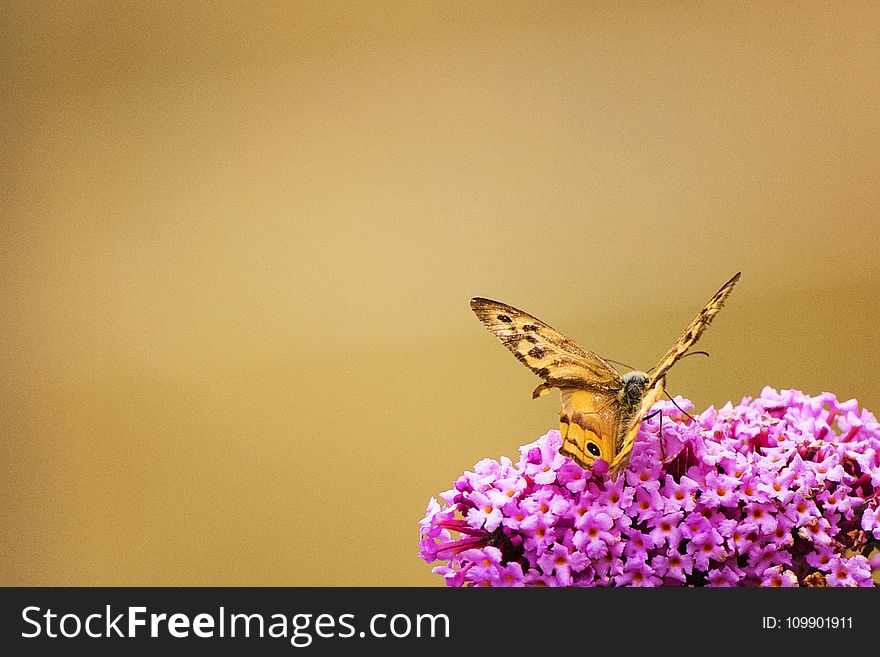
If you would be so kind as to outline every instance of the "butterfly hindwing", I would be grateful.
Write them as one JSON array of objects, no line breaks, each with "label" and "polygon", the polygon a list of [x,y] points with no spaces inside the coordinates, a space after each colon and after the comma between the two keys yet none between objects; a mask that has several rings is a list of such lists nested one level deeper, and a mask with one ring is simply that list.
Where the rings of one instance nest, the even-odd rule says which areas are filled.
[{"label": "butterfly hindwing", "polygon": [[619,430],[621,419],[620,414],[621,406],[616,396],[604,392],[590,391],[573,388],[562,388],[561,393],[563,407],[560,416],[560,431],[563,441],[560,451],[583,467],[591,466],[597,458],[602,458],[610,464],[617,455]]}]

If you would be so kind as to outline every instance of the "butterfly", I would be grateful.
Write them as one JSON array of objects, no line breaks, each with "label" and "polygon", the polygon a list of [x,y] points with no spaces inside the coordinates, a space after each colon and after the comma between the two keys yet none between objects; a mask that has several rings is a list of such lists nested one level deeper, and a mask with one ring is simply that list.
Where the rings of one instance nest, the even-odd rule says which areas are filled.
[{"label": "butterfly", "polygon": [[557,387],[561,393],[560,431],[563,441],[560,452],[584,468],[592,467],[596,460],[601,459],[608,463],[608,472],[614,477],[627,465],[641,422],[665,390],[665,377],[668,371],[696,342],[723,306],[740,277],[738,272],[720,289],[697,315],[681,336],[655,366],[647,372],[633,371],[621,376],[605,359],[584,348],[535,317],[510,305],[480,297],[473,298],[469,304],[477,316],[519,360],[545,381],[533,391],[533,399]]}]

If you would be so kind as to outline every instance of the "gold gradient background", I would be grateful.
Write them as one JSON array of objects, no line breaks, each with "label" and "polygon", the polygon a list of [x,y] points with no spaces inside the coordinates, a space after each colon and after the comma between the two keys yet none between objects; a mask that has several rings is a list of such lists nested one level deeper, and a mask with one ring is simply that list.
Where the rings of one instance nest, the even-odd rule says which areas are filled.
[{"label": "gold gradient background", "polygon": [[670,374],[669,389],[704,406],[759,393],[764,385],[837,393],[880,411],[877,331],[880,153],[880,6],[876,3],[640,3],[636,4],[388,3],[6,3],[0,34],[2,175],[0,369],[0,585],[438,585],[417,554],[417,524],[429,499],[482,457],[516,456],[518,447],[556,425],[558,395],[530,401],[536,380],[474,318],[466,303],[474,294],[497,298],[531,311],[598,353],[644,368],[653,364],[716,289],[737,270],[744,275],[729,304],[700,343],[712,358],[684,360]]}]

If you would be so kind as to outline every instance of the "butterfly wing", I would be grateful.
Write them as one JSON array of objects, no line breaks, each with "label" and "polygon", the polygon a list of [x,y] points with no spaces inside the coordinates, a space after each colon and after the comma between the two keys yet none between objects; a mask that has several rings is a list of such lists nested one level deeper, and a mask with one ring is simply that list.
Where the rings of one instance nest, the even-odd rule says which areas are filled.
[{"label": "butterfly wing", "polygon": [[602,391],[567,388],[562,388],[561,392],[563,408],[560,417],[560,431],[563,441],[560,452],[574,461],[583,468],[590,468],[599,457],[611,464],[617,456],[619,430],[621,419],[621,406],[618,396]]},{"label": "butterfly wing", "polygon": [[610,364],[597,355],[583,348],[542,321],[525,312],[503,303],[479,297],[471,300],[471,308],[477,316],[519,360],[546,382],[534,390],[533,396],[537,397],[552,388],[576,388],[616,394],[620,390],[622,383],[621,378]]},{"label": "butterfly wing", "polygon": [[563,406],[560,416],[560,427],[563,443],[560,451],[583,467],[590,467],[597,458],[602,458],[611,463],[619,448],[620,404],[619,400],[622,380],[613,367],[596,354],[582,347],[532,315],[503,303],[483,298],[473,298],[470,305],[477,316],[517,358],[545,381],[534,391],[533,396],[540,396],[555,386],[561,389]]},{"label": "butterfly wing", "polygon": [[682,335],[651,371],[650,385],[653,386],[662,380],[673,364],[693,346],[723,306],[740,277],[740,273],[737,273],[716,293],[708,303],[693,320]]}]

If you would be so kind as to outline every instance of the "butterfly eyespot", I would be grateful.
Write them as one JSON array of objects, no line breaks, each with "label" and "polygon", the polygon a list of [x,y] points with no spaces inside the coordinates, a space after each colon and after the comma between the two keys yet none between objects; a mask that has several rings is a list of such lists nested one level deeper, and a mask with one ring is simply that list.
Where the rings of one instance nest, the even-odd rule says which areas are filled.
[{"label": "butterfly eyespot", "polygon": [[595,457],[601,457],[601,452],[598,445],[590,441],[587,445],[587,451]]},{"label": "butterfly eyespot", "polygon": [[498,314],[497,317],[498,320],[504,323],[512,323],[512,319],[510,316],[503,314]]}]

